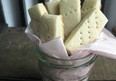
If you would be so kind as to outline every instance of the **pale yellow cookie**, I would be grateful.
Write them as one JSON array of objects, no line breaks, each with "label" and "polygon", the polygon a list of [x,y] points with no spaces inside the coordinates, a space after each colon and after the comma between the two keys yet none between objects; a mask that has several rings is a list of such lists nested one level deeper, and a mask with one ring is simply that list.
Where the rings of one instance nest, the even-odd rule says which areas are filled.
[{"label": "pale yellow cookie", "polygon": [[42,20],[40,22],[34,21],[32,20],[30,25],[31,25],[34,30],[35,34],[41,39],[42,43],[44,43],[54,39],[54,38],[61,37],[63,40],[64,38],[64,31],[63,27],[64,27],[62,19],[62,16],[60,15],[55,15],[45,14],[42,16]]},{"label": "pale yellow cookie", "polygon": [[47,10],[43,4],[44,3],[39,3],[35,5],[28,10],[29,14],[31,18],[31,20],[39,21],[42,17],[44,14],[48,14]]},{"label": "pale yellow cookie", "polygon": [[59,15],[59,8],[60,0],[52,0],[54,1],[45,2],[45,5],[49,13],[49,14],[58,15]]},{"label": "pale yellow cookie", "polygon": [[101,31],[104,27],[105,25],[108,21],[104,14],[98,9],[93,9],[95,10],[91,10],[87,15],[79,24],[71,33],[67,40],[65,42],[65,46],[69,53],[70,51],[70,53],[75,50],[76,50],[81,47],[90,43],[94,42],[97,38]]},{"label": "pale yellow cookie", "polygon": [[72,0],[74,1],[66,0],[61,0],[60,7],[60,13],[63,17],[64,26],[64,30],[65,38],[69,37],[68,36],[76,26],[77,26],[81,19],[81,11],[80,0]]},{"label": "pale yellow cookie", "polygon": [[82,6],[82,11],[81,9],[82,13],[82,19],[93,9],[95,8],[100,9],[101,7],[101,0],[85,0]]}]

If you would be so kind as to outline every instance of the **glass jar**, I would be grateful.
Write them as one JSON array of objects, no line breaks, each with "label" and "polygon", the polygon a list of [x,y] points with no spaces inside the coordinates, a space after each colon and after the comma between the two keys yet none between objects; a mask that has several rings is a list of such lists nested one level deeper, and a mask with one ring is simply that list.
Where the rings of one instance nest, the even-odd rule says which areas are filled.
[{"label": "glass jar", "polygon": [[39,68],[41,72],[41,74],[43,77],[43,81],[88,81],[89,76],[91,72],[91,70],[95,62],[95,60],[97,56],[96,54],[90,54],[84,57],[75,59],[58,59],[47,55],[47,54],[40,52],[37,48],[37,53],[36,53],[38,60]]}]

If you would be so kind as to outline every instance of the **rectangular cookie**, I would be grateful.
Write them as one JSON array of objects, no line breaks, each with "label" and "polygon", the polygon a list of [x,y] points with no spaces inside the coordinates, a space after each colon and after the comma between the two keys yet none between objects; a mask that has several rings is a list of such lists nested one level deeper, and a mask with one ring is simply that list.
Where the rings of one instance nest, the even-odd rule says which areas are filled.
[{"label": "rectangular cookie", "polygon": [[84,4],[83,2],[81,13],[82,11],[82,19],[93,9],[95,8],[100,9],[101,7],[101,0],[84,0]]},{"label": "rectangular cookie", "polygon": [[45,5],[49,13],[49,14],[58,15],[59,15],[59,8],[60,0],[52,0],[54,1],[45,2]]},{"label": "rectangular cookie", "polygon": [[61,0],[60,7],[60,13],[63,17],[64,28],[65,40],[68,36],[76,26],[77,26],[81,19],[81,9],[80,0],[73,0],[72,2],[69,0]]},{"label": "rectangular cookie", "polygon": [[34,28],[34,32],[37,32],[35,34],[40,38],[42,43],[44,43],[54,39],[54,38],[61,37],[63,40],[64,38],[64,31],[63,27],[64,27],[62,19],[62,16],[60,15],[55,15],[45,14],[42,16],[42,20],[39,22],[35,21],[31,21],[30,25],[32,25],[30,26]]},{"label": "rectangular cookie", "polygon": [[71,33],[67,40],[65,42],[65,46],[69,53],[70,51],[70,53],[75,50],[76,50],[81,47],[90,43],[94,42],[97,38],[101,31],[104,27],[105,25],[108,21],[104,14],[102,13],[100,9],[95,9],[91,10],[88,14],[79,24]]}]

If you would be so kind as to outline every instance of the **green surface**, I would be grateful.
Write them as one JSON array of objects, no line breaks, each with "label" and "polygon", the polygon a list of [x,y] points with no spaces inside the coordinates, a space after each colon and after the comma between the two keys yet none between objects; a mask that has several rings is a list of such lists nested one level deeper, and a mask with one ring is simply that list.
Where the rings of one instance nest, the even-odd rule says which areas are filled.
[{"label": "green surface", "polygon": [[35,55],[35,50],[33,45],[29,40],[24,33],[20,31],[17,34],[15,31],[15,33],[11,31],[6,32],[2,33],[0,35],[0,77],[2,76],[11,77],[9,76],[13,77],[17,77],[30,78],[39,78],[40,74],[39,76],[39,70],[37,65],[37,61]]}]

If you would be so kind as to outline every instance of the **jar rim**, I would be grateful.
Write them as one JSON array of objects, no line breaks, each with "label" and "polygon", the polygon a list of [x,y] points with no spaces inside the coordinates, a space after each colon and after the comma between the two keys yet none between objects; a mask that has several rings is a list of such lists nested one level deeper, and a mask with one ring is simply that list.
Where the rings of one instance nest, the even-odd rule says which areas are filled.
[{"label": "jar rim", "polygon": [[97,54],[93,54],[91,53],[83,57],[72,59],[62,59],[53,57],[49,55],[42,51],[37,47],[36,51],[37,49],[37,55],[38,53],[42,54],[42,56],[52,59],[56,60],[67,61],[71,61],[84,59],[87,57],[92,56],[90,55],[95,55]]}]

